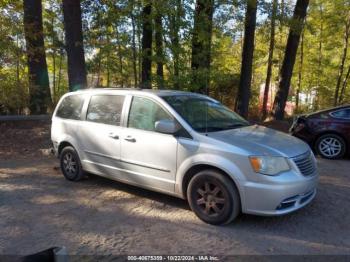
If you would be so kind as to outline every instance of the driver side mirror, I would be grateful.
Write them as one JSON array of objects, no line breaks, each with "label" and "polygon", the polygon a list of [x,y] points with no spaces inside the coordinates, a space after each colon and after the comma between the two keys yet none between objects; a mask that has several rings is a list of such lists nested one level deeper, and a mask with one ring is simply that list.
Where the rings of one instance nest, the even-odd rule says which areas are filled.
[{"label": "driver side mirror", "polygon": [[175,134],[179,129],[179,128],[175,120],[163,119],[158,121],[155,124],[155,131],[160,133],[169,134]]}]

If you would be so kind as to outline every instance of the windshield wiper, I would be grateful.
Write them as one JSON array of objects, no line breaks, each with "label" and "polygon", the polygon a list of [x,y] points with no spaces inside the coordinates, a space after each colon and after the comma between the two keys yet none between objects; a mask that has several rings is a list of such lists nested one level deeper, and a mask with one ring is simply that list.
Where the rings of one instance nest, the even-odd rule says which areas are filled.
[{"label": "windshield wiper", "polygon": [[226,130],[233,129],[241,127],[248,126],[247,124],[241,123],[238,123],[234,124],[224,127],[223,130]]},{"label": "windshield wiper", "polygon": [[227,130],[247,126],[250,124],[246,123],[236,123],[234,124],[233,124],[225,126],[214,126],[202,127],[196,128],[194,129],[198,132],[214,132]]},{"label": "windshield wiper", "polygon": [[216,127],[212,126],[211,127],[207,127],[195,128],[196,131],[201,132],[212,132],[225,130],[225,128],[220,127]]}]

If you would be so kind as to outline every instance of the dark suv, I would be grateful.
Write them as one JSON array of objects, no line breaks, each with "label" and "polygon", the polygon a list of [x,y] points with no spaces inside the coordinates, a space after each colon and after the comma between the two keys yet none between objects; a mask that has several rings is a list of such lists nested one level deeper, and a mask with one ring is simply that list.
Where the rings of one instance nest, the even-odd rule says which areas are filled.
[{"label": "dark suv", "polygon": [[325,158],[334,159],[342,158],[350,147],[350,105],[342,106],[296,117],[290,130],[291,134],[307,142],[311,146],[313,147],[318,154]]}]

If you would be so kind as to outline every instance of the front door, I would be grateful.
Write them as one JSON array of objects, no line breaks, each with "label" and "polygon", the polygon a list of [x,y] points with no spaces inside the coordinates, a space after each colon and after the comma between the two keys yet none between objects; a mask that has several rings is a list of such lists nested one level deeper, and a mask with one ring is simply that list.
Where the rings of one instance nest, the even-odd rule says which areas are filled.
[{"label": "front door", "polygon": [[128,174],[129,178],[133,182],[143,186],[149,187],[168,192],[174,192],[175,187],[176,161],[177,144],[178,144],[177,138],[172,135],[155,132],[155,123],[160,120],[165,119],[173,119],[173,117],[155,101],[148,98],[134,96],[132,100],[129,112],[127,126],[123,133],[121,140],[121,159],[123,167]]}]

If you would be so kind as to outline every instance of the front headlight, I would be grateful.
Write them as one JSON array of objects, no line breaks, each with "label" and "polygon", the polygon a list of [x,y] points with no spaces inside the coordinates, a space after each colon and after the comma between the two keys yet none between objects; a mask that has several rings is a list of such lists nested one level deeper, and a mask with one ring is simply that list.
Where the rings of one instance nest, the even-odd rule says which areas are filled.
[{"label": "front headlight", "polygon": [[267,175],[277,175],[282,172],[290,170],[290,167],[286,159],[287,158],[282,157],[264,156],[250,156],[249,159],[253,169],[255,172]]}]

